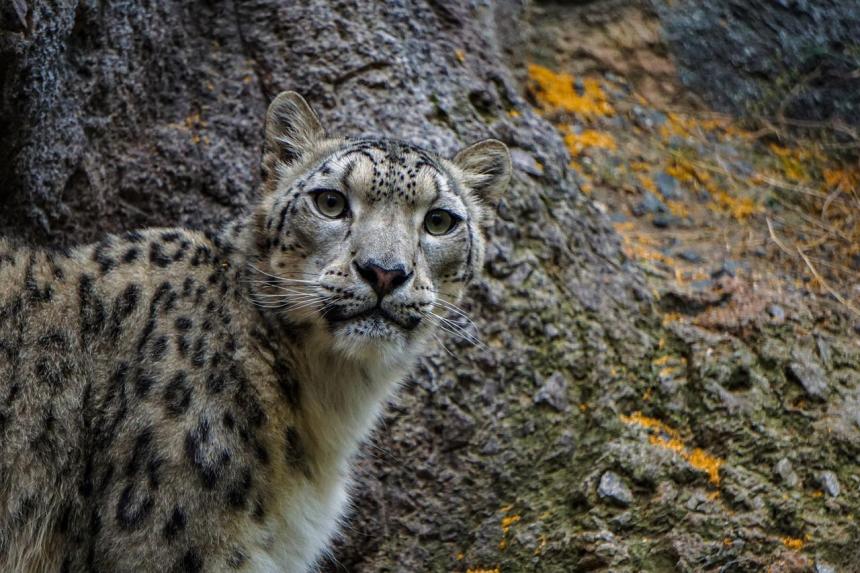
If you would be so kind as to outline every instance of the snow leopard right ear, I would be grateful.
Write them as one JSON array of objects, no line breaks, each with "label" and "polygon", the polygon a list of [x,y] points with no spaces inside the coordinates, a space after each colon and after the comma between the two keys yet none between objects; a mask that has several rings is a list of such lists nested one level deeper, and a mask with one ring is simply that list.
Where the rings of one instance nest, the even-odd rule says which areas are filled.
[{"label": "snow leopard right ear", "polygon": [[314,144],[326,137],[318,118],[303,97],[294,91],[283,91],[273,100],[268,109],[266,118],[264,151],[263,156],[263,168],[267,179],[275,172],[278,162],[289,165],[300,159],[313,148]]}]

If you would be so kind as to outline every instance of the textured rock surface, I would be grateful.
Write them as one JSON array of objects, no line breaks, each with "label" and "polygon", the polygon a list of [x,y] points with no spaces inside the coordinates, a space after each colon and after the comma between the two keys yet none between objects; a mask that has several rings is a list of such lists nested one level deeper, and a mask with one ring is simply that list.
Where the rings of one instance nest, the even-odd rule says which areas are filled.
[{"label": "textured rock surface", "polygon": [[703,96],[710,104],[724,111],[742,113],[751,111],[771,116],[781,113],[791,119],[814,120],[836,120],[860,126],[860,76],[856,73],[860,65],[860,3],[853,0],[652,0],[665,31],[666,40],[677,63],[682,81]]},{"label": "textured rock surface", "polygon": [[[775,326],[764,317],[721,330],[677,323],[663,324],[639,269],[621,254],[617,238],[565,169],[568,155],[556,130],[531,110],[507,65],[518,62],[520,3],[417,0],[372,4],[341,1],[223,0],[144,3],[96,2],[25,3],[15,0],[0,11],[0,232],[40,243],[85,241],[103,232],[149,225],[208,225],[240,210],[254,195],[265,105],[285,87],[305,93],[332,131],[388,133],[449,153],[464,142],[492,135],[511,145],[518,168],[511,190],[499,207],[484,278],[467,301],[487,348],[468,347],[453,340],[421,364],[360,460],[355,515],[327,568],[333,571],[459,571],[500,566],[502,570],[741,571],[810,569],[816,557],[839,568],[857,564],[860,535],[852,514],[860,504],[857,483],[860,472],[860,353],[846,319],[826,304],[814,312],[785,303],[785,321]],[[803,352],[815,358],[831,392],[812,402],[787,371]],[[626,509],[599,502],[600,478],[610,471],[636,492]],[[554,378],[553,400],[566,392],[566,410],[534,404],[539,382]],[[794,492],[773,470],[785,458],[804,490]],[[833,474],[824,484],[842,484],[839,497],[818,495],[821,471]],[[807,344],[810,331],[827,346]]]}]

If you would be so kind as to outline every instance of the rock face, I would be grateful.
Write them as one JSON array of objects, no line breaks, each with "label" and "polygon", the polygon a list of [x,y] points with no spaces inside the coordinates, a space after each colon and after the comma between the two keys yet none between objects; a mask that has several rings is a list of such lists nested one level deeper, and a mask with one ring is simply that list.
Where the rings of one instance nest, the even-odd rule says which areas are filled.
[{"label": "rock face", "polygon": [[[239,211],[255,196],[265,105],[283,88],[303,92],[333,132],[389,134],[450,154],[466,141],[493,136],[512,147],[518,168],[510,191],[499,206],[483,280],[472,288],[466,305],[487,347],[471,347],[452,340],[422,363],[358,464],[355,514],[326,569],[333,571],[460,571],[480,569],[527,570],[700,571],[702,563],[749,572],[817,556],[839,568],[858,563],[860,534],[850,512],[860,504],[853,477],[860,473],[860,430],[848,405],[860,403],[860,350],[836,320],[830,332],[817,313],[787,305],[784,325],[754,324],[727,333],[662,321],[639,269],[622,254],[618,239],[598,209],[580,192],[566,166],[570,158],[557,131],[532,110],[507,65],[517,60],[519,1],[408,0],[380,3],[328,0],[165,0],[153,3],[66,1],[50,3],[13,0],[0,9],[0,233],[43,244],[87,241],[102,233],[148,225],[206,226]],[[805,401],[804,389],[786,376],[797,329],[829,340],[830,356],[817,358],[831,392],[818,401]],[[801,481],[817,489],[816,472],[828,470],[843,487],[838,497],[797,496],[774,475],[774,463],[789,456]],[[601,503],[599,482],[609,470],[619,479],[608,484],[629,506]],[[810,557],[794,554],[807,543]],[[612,484],[634,489],[629,497]]]},{"label": "rock face", "polygon": [[806,120],[834,120],[860,126],[860,76],[856,73],[860,63],[860,5],[854,0],[651,0],[659,15],[667,42],[677,64],[682,81],[719,110],[736,113],[756,112],[770,116],[782,113],[788,118]]}]

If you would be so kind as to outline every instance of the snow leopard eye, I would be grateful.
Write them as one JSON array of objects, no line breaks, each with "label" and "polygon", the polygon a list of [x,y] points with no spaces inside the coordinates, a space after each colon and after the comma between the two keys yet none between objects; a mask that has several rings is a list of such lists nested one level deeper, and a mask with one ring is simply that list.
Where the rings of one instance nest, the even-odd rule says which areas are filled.
[{"label": "snow leopard eye", "polygon": [[450,212],[443,209],[433,209],[426,214],[424,224],[426,231],[432,235],[445,235],[452,231],[460,220],[460,217]]},{"label": "snow leopard eye", "polygon": [[323,189],[314,192],[314,201],[316,206],[320,213],[329,218],[336,219],[341,218],[347,214],[349,205],[346,198],[341,192],[333,190]]}]

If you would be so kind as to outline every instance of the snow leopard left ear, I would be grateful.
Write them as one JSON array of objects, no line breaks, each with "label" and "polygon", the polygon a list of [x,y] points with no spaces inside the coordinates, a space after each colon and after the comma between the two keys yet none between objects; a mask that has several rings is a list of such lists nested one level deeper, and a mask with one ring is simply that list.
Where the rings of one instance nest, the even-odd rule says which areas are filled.
[{"label": "snow leopard left ear", "polygon": [[326,137],[318,118],[303,97],[294,91],[283,91],[273,100],[268,109],[266,118],[263,168],[267,178],[272,174],[278,161],[287,165],[294,163],[311,150],[314,144]]},{"label": "snow leopard left ear", "polygon": [[493,139],[487,139],[478,142],[460,151],[452,160],[461,170],[465,178],[464,182],[482,202],[494,208],[507,186],[511,176],[512,168],[510,153],[506,145],[500,141]]}]

